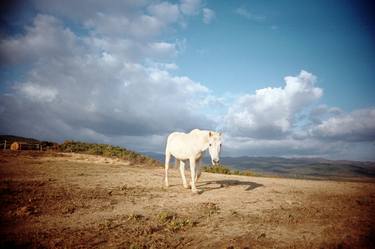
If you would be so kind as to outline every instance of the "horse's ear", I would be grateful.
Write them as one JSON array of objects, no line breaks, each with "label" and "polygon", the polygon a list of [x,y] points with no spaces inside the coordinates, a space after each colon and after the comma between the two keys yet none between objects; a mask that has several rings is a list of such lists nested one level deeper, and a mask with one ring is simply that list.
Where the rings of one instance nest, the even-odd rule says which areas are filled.
[{"label": "horse's ear", "polygon": [[213,136],[212,135],[211,131],[209,131],[209,137]]}]

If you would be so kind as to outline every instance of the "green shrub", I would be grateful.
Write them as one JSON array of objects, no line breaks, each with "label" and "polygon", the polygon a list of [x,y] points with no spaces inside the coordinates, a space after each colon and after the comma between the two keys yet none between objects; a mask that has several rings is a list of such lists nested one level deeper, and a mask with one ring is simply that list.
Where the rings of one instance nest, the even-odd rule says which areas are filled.
[{"label": "green shrub", "polygon": [[147,163],[148,165],[155,166],[159,166],[160,164],[158,161],[153,159],[137,153],[118,146],[114,146],[106,144],[97,144],[80,142],[78,141],[68,140],[59,146],[60,152],[68,152],[88,154],[94,155],[98,155],[108,157],[114,157],[130,161],[131,163],[138,164],[143,164]]},{"label": "green shrub", "polygon": [[241,171],[239,175],[250,176],[261,176],[259,174],[249,170],[244,170],[246,171]]},{"label": "green shrub", "polygon": [[214,166],[204,166],[203,170],[206,172],[213,173],[227,174],[231,174],[232,173],[230,169],[229,168],[222,165],[216,165]]},{"label": "green shrub", "polygon": [[216,165],[214,166],[204,166],[203,169],[204,172],[215,173],[224,174],[235,175],[254,176],[258,176],[260,175],[249,170],[242,171],[238,170],[231,170],[229,167],[221,165]]}]

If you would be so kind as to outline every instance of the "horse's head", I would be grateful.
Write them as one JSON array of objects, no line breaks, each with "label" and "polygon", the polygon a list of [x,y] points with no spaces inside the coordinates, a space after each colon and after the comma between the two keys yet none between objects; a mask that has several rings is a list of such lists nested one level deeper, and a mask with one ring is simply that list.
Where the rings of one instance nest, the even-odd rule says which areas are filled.
[{"label": "horse's head", "polygon": [[212,165],[216,165],[219,164],[220,160],[220,154],[222,142],[221,140],[221,136],[222,134],[218,132],[215,132],[209,131],[209,135],[208,140],[209,144],[208,148],[211,159]]}]

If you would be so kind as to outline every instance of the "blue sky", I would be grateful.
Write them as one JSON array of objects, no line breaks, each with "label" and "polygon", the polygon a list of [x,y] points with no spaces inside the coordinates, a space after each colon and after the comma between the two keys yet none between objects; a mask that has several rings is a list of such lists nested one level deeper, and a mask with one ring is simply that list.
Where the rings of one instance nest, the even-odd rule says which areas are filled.
[{"label": "blue sky", "polygon": [[375,160],[375,102],[372,95],[375,90],[375,38],[373,8],[368,1],[214,1],[192,0],[168,1],[58,1],[34,0],[29,2],[17,1],[3,6],[1,16],[0,63],[0,133],[20,135],[58,141],[72,139],[116,144],[140,151],[162,152],[167,134],[175,130],[188,131],[194,128],[221,130],[225,133],[224,154],[299,157],[312,156],[336,159]]},{"label": "blue sky", "polygon": [[[327,104],[340,106],[347,109],[351,109],[373,105],[374,80],[375,72],[373,68],[375,64],[374,34],[369,31],[374,26],[368,27],[361,16],[360,6],[353,3],[341,1],[266,1],[239,1],[213,1],[208,3],[215,9],[217,17],[211,25],[201,25],[197,22],[177,34],[181,37],[186,37],[189,44],[189,52],[177,59],[182,71],[195,79],[206,83],[217,91],[223,93],[229,90],[228,85],[236,92],[250,92],[267,85],[278,86],[285,73],[298,73],[302,68],[319,76],[319,85],[325,89],[324,99]],[[260,20],[245,17],[236,13],[239,7],[252,15],[259,16]]]}]

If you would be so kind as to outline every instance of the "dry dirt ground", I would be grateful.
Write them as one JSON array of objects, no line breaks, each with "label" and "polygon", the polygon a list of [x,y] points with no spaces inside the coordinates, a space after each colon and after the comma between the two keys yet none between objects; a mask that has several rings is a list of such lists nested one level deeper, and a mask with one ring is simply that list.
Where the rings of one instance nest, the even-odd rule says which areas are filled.
[{"label": "dry dirt ground", "polygon": [[238,176],[203,173],[198,186],[204,193],[194,194],[183,188],[176,167],[170,170],[170,188],[163,188],[163,169],[131,164],[123,161],[86,155],[26,152],[0,152],[0,192],[1,210],[0,248],[216,248],[375,248],[375,183],[319,181]]}]

